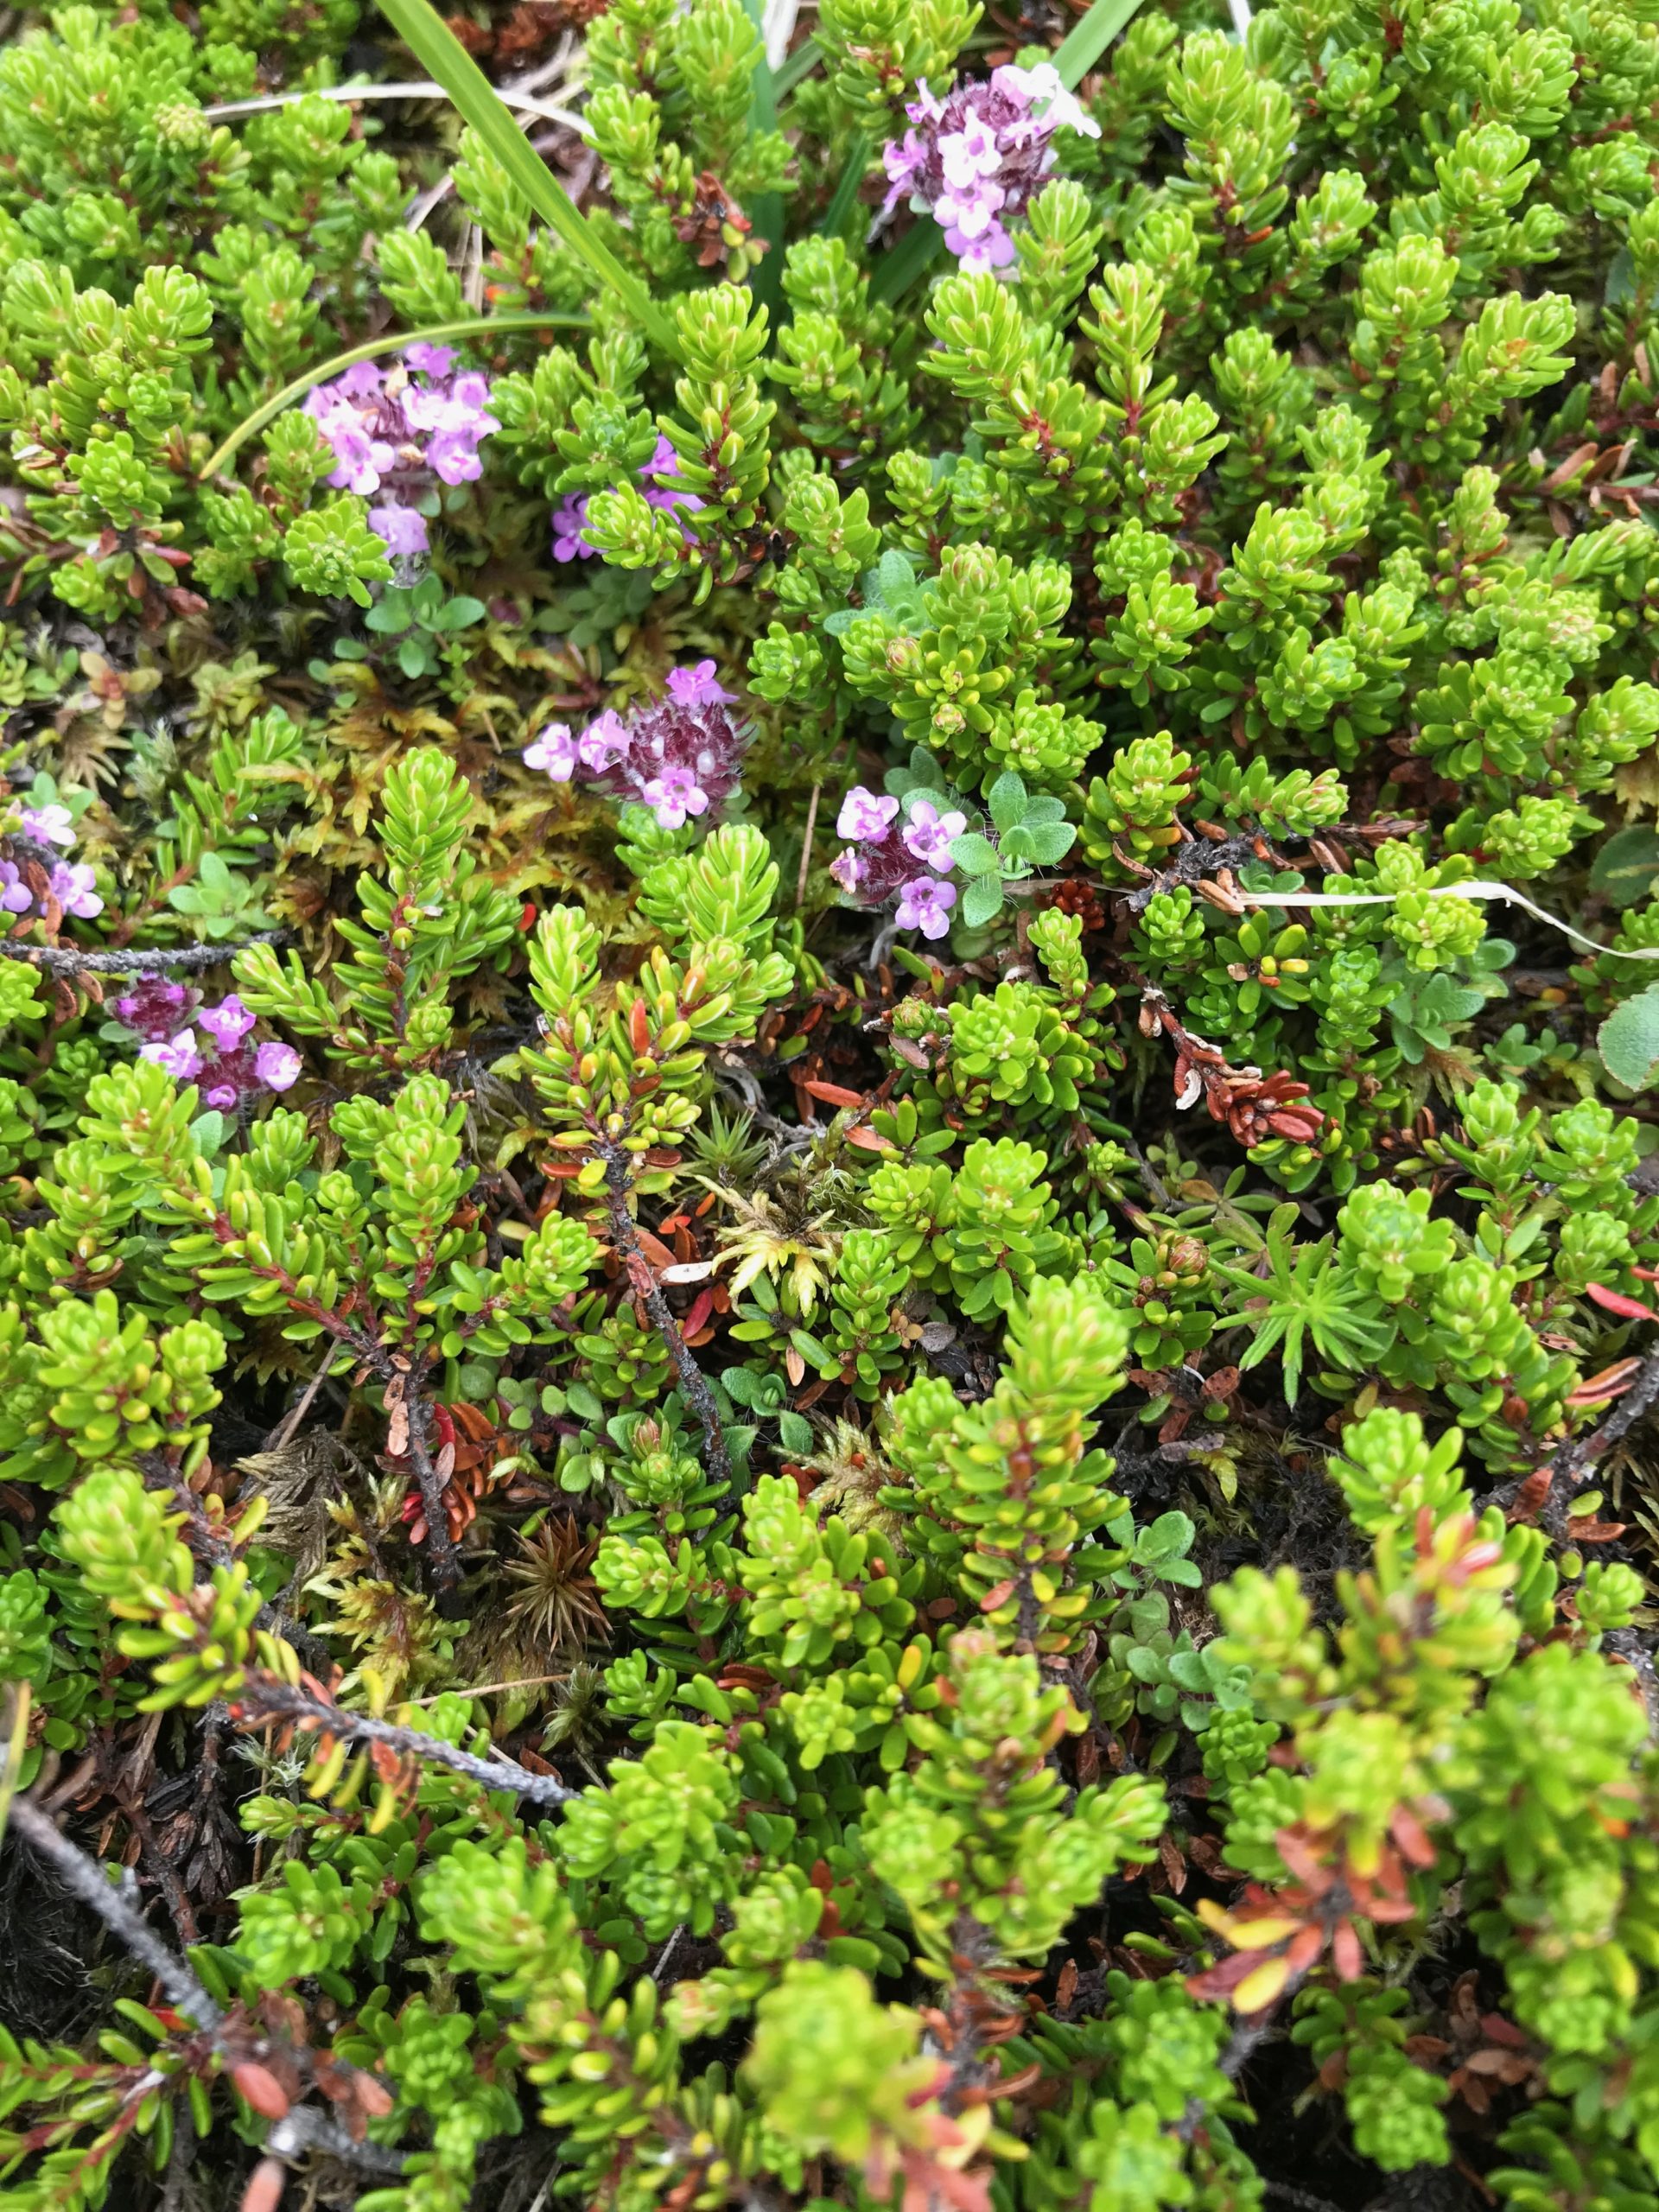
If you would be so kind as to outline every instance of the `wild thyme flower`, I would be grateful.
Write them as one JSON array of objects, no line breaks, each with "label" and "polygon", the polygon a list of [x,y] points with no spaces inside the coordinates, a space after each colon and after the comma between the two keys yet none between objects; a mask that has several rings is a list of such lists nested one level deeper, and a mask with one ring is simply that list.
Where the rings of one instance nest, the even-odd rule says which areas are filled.
[{"label": "wild thyme flower", "polygon": [[883,149],[883,162],[891,187],[877,221],[885,224],[903,200],[918,213],[931,214],[944,232],[946,244],[965,269],[997,270],[1014,260],[1014,248],[1007,226],[1023,214],[1055,167],[1051,141],[1061,127],[1098,137],[1099,128],[1062,84],[1052,63],[1027,70],[1011,65],[995,69],[988,82],[965,85],[940,101],[924,85],[905,111],[912,127]]},{"label": "wild thyme flower", "polygon": [[954,867],[949,849],[952,841],[964,834],[967,825],[966,814],[954,810],[942,812],[931,802],[925,799],[917,801],[901,836],[907,851],[939,874],[949,874]]},{"label": "wild thyme flower", "polygon": [[[16,861],[0,858],[0,911],[20,916],[43,910],[46,900],[54,902],[64,916],[91,919],[104,911],[104,899],[97,890],[95,872],[89,863],[55,861],[48,873],[37,861],[29,863],[35,876],[33,885]],[[23,833],[37,843],[73,842],[66,810],[54,807],[26,815]],[[42,825],[42,817],[63,816],[62,824]]]},{"label": "wild thyme flower", "polygon": [[54,804],[39,808],[25,808],[22,817],[22,833],[41,845],[56,845],[66,850],[73,847],[77,838],[69,810],[60,804]]},{"label": "wild thyme flower", "polygon": [[115,1002],[111,1012],[130,1032],[144,1039],[137,1057],[157,1063],[181,1083],[200,1080],[205,1106],[232,1110],[258,1090],[284,1091],[297,1080],[303,1063],[294,1048],[276,1039],[254,1046],[251,1036],[256,1019],[235,993],[214,1006],[202,1005],[199,993],[181,984],[149,977]]},{"label": "wild thyme flower", "polygon": [[525,763],[563,784],[579,779],[613,797],[648,805],[663,828],[680,828],[690,817],[715,817],[737,786],[748,729],[728,712],[736,697],[719,683],[712,658],[670,672],[664,698],[622,715],[607,709],[578,737],[563,723],[550,724],[524,753]]},{"label": "wild thyme flower", "polygon": [[862,842],[878,842],[885,838],[899,810],[899,801],[896,798],[875,794],[862,786],[855,786],[844,797],[836,823],[836,834],[844,839]]},{"label": "wild thyme flower", "polygon": [[51,870],[50,893],[66,915],[81,918],[92,918],[104,911],[104,900],[96,889],[94,869],[86,863],[59,863]]},{"label": "wild thyme flower", "polygon": [[[655,450],[637,477],[645,504],[664,512],[691,513],[703,507],[703,499],[677,481],[680,474],[677,457],[669,439],[659,435]],[[552,517],[552,550],[555,559],[562,563],[594,557],[597,550],[583,536],[588,514],[588,494],[573,494],[565,499]]]},{"label": "wild thyme flower", "polygon": [[851,900],[870,911],[896,903],[895,918],[900,929],[918,929],[931,941],[946,935],[958,893],[956,884],[942,880],[954,871],[949,846],[968,827],[964,812],[940,807],[930,798],[912,798],[906,816],[899,799],[855,786],[844,797],[837,819],[837,834],[855,840],[830,866],[829,873]]},{"label": "wild thyme flower", "polygon": [[315,387],[303,403],[336,458],[328,483],[375,499],[369,524],[396,555],[415,555],[428,550],[428,531],[420,505],[440,482],[452,486],[478,480],[482,470],[480,442],[501,426],[490,411],[490,380],[479,371],[455,371],[454,353],[448,347],[417,341],[390,371],[372,363],[355,364],[334,382]]},{"label": "wild thyme flower", "polygon": [[956,886],[932,874],[914,878],[901,887],[895,919],[901,929],[918,929],[925,938],[933,941],[944,936],[950,926],[950,910],[958,898]]}]

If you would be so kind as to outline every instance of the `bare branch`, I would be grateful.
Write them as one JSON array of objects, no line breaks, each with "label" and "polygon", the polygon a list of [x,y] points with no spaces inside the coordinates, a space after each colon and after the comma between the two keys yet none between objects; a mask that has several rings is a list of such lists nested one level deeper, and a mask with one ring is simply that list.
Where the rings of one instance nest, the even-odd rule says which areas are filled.
[{"label": "bare branch", "polygon": [[445,1480],[439,1474],[432,1459],[429,1431],[429,1410],[419,1394],[417,1376],[412,1372],[407,1379],[404,1399],[407,1413],[408,1455],[420,1491],[426,1523],[428,1544],[434,1579],[442,1592],[454,1589],[460,1579],[460,1569],[444,1502]]},{"label": "bare branch", "polygon": [[353,1713],[267,1674],[251,1674],[229,1700],[234,1717],[256,1724],[283,1719],[322,1733],[355,1742],[385,1745],[401,1756],[446,1767],[486,1789],[508,1792],[538,1805],[556,1805],[570,1802],[581,1794],[553,1777],[536,1774],[498,1750],[489,1758],[478,1758],[439,1738],[367,1715]]},{"label": "bare branch", "polygon": [[641,1248],[627,1203],[633,1182],[630,1158],[623,1147],[608,1138],[594,1137],[593,1150],[604,1163],[613,1243],[627,1272],[630,1284],[668,1347],[685,1401],[700,1421],[703,1434],[707,1470],[724,1484],[732,1482],[732,1470],[717,1408],[707,1382],[688,1346]]},{"label": "bare branch", "polygon": [[52,947],[0,938],[0,956],[36,965],[47,973],[68,976],[86,973],[121,975],[203,969],[230,961],[241,950],[253,945],[280,941],[284,932],[270,931],[226,945],[200,944],[132,951],[85,951],[71,947]]},{"label": "bare branch", "polygon": [[26,1797],[14,1800],[9,1815],[11,1827],[41,1855],[50,1862],[66,1889],[89,1907],[163,1987],[172,2005],[207,2034],[217,2034],[225,2018],[186,1961],[175,1955],[155,1934],[139,1913],[108,1880],[98,1863],[59,1832],[54,1824]]}]

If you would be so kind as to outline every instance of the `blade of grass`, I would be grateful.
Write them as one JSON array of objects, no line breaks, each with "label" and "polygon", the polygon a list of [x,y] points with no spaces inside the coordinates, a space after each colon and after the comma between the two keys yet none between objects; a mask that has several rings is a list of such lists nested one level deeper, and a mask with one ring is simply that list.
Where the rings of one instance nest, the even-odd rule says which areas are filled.
[{"label": "blade of grass", "polygon": [[508,314],[468,317],[427,326],[411,331],[383,334],[311,367],[247,416],[211,455],[200,472],[198,481],[210,481],[242,446],[281,413],[303,397],[308,391],[354,365],[421,341],[435,343],[493,333],[538,328],[590,327],[590,319],[586,314],[550,311],[538,314]]},{"label": "blade of grass", "polygon": [[471,125],[534,211],[626,308],[656,346],[677,359],[680,352],[672,323],[656,305],[644,283],[617,259],[529,145],[487,79],[427,0],[378,0],[383,13],[434,80],[442,85],[462,118]]},{"label": "blade of grass", "polygon": [[856,130],[849,139],[847,158],[830,202],[817,227],[820,233],[827,237],[839,236],[855,200],[868,168],[873,149],[869,134]]},{"label": "blade of grass", "polygon": [[1142,0],[1096,0],[1071,31],[1052,58],[1062,81],[1068,90],[1074,90],[1138,10]]},{"label": "blade of grass", "polygon": [[823,57],[815,40],[810,38],[772,72],[772,80],[774,102],[780,101],[819,64]]},{"label": "blade of grass", "polygon": [[931,216],[918,216],[911,230],[878,262],[870,286],[873,299],[889,305],[896,301],[923,275],[944,248],[944,233]]},{"label": "blade of grass", "polygon": [[[1066,89],[1073,91],[1141,7],[1143,0],[1095,0],[1052,58]],[[943,247],[943,234],[931,218],[924,217],[878,264],[872,279],[872,297],[891,305],[926,270]]]},{"label": "blade of grass", "polygon": [[[775,328],[781,295],[782,260],[785,220],[784,199],[779,193],[756,196],[748,211],[755,236],[766,241],[769,250],[750,274],[749,283],[753,298],[766,307],[771,325]],[[766,59],[763,0],[744,0],[745,11],[760,39],[753,73],[748,129],[751,137],[774,131],[777,126],[776,102],[772,73]]]}]

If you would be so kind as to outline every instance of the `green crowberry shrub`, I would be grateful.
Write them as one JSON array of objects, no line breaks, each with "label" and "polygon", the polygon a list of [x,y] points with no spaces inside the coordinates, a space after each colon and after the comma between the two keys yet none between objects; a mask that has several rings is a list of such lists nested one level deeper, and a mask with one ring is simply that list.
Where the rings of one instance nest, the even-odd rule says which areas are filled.
[{"label": "green crowberry shrub", "polygon": [[1160,0],[991,16],[971,1],[468,0],[446,25],[422,0],[101,0],[6,17],[0,92],[0,2209],[330,2204],[365,2211],[1246,2212],[1273,2204],[1659,2212],[1659,1764],[1651,1567],[1659,1480],[1659,7],[1631,0]]}]

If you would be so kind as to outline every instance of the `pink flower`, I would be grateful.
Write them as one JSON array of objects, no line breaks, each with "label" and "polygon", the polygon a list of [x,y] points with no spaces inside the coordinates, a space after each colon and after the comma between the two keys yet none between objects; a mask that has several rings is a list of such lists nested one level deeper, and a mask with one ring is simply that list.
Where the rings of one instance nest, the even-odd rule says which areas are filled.
[{"label": "pink flower", "polygon": [[999,67],[988,81],[963,85],[941,102],[923,87],[905,111],[912,128],[882,151],[890,188],[876,223],[880,227],[905,199],[917,213],[931,213],[944,228],[950,250],[971,270],[1007,267],[1016,257],[1007,226],[1021,217],[1053,169],[1052,139],[1062,127],[1098,135],[1098,128],[1064,86],[1052,64],[1029,70]]},{"label": "pink flower", "polygon": [[203,1091],[203,1102],[207,1107],[226,1109],[233,1109],[238,1103],[239,1094],[234,1084],[219,1083]]},{"label": "pink flower", "polygon": [[8,860],[0,860],[0,910],[11,913],[19,914],[29,912],[34,903],[32,893],[22,880],[16,864]]},{"label": "pink flower", "polygon": [[353,403],[375,399],[380,397],[385,383],[385,371],[374,362],[365,361],[350,365],[334,383],[331,391],[344,399]]},{"label": "pink flower", "polygon": [[962,811],[951,810],[941,814],[932,803],[925,799],[918,801],[902,833],[903,842],[912,855],[941,874],[950,873],[954,865],[948,850],[952,841],[965,832],[967,817]]},{"label": "pink flower", "polygon": [[601,774],[626,758],[631,748],[631,739],[626,727],[614,710],[607,709],[590,723],[578,743],[582,765],[594,774]]},{"label": "pink flower", "polygon": [[231,994],[216,1007],[201,1007],[195,1017],[199,1026],[208,1033],[220,1053],[231,1053],[255,1025],[255,1017],[236,994]]},{"label": "pink flower", "polygon": [[341,421],[332,427],[327,438],[338,464],[327,479],[330,485],[364,495],[372,494],[379,489],[383,475],[393,468],[397,457],[392,447],[383,440],[375,439],[359,423]]},{"label": "pink flower", "polygon": [[931,874],[912,879],[901,887],[896,918],[899,928],[919,929],[926,939],[936,940],[944,936],[950,927],[950,912],[957,899],[956,886]]},{"label": "pink flower", "polygon": [[552,550],[554,557],[560,562],[594,557],[597,549],[588,543],[582,533],[586,525],[588,505],[586,497],[574,495],[566,499],[552,517]]},{"label": "pink flower", "polygon": [[653,809],[659,826],[672,830],[683,825],[688,816],[700,816],[709,809],[709,797],[698,785],[690,768],[668,766],[656,778],[643,784],[641,795],[645,802]]},{"label": "pink flower", "polygon": [[992,73],[992,88],[1027,100],[1037,111],[1033,120],[1046,132],[1063,127],[1097,139],[1102,130],[1063,84],[1052,61],[1027,70],[1014,65],[1003,65]]},{"label": "pink flower", "polygon": [[957,190],[971,190],[980,180],[995,175],[1003,162],[995,131],[971,111],[962,130],[940,137],[937,144],[946,184]]},{"label": "pink flower", "polygon": [[444,429],[435,431],[428,443],[427,461],[442,482],[452,486],[480,479],[483,468],[474,434],[468,429]]},{"label": "pink flower", "polygon": [[140,1048],[139,1058],[157,1064],[179,1082],[189,1082],[200,1071],[203,1064],[194,1032],[188,1027],[168,1040],[152,1040]]},{"label": "pink flower", "polygon": [[971,241],[983,237],[995,226],[997,211],[1003,206],[1006,195],[998,185],[978,179],[964,191],[950,190],[940,195],[934,204],[933,215],[950,237],[953,232]]},{"label": "pink flower", "polygon": [[370,528],[383,538],[390,552],[397,556],[411,556],[429,550],[429,540],[426,520],[416,509],[399,505],[383,505],[371,510],[368,518]]},{"label": "pink flower", "polygon": [[544,771],[556,782],[569,782],[581,760],[581,750],[567,724],[554,723],[548,726],[522,755],[527,766]]},{"label": "pink flower", "polygon": [[303,404],[330,448],[335,464],[327,481],[366,496],[379,495],[370,522],[394,553],[410,556],[428,550],[426,526],[416,510],[437,480],[453,484],[473,480],[482,472],[478,449],[480,440],[500,427],[487,408],[491,391],[487,378],[475,371],[455,372],[452,349],[417,340],[389,372],[368,362],[354,365],[330,384],[314,388]]},{"label": "pink flower", "polygon": [[715,677],[715,664],[712,658],[701,661],[690,669],[676,669],[669,672],[666,687],[669,697],[677,705],[691,708],[711,704],[734,702],[735,695],[724,690]]},{"label": "pink flower", "polygon": [[301,1055],[291,1046],[278,1040],[270,1040],[260,1045],[255,1058],[255,1074],[257,1081],[276,1092],[286,1091],[297,1080],[302,1067]]},{"label": "pink flower", "polygon": [[1014,241],[1000,223],[994,222],[987,232],[978,238],[969,238],[959,230],[947,229],[944,240],[949,250],[957,256],[960,266],[971,273],[991,271],[1009,265],[1017,257]]},{"label": "pink flower", "polygon": [[56,845],[67,850],[74,845],[76,835],[68,809],[54,803],[41,808],[24,808],[22,817],[22,834],[38,843]]},{"label": "pink flower", "polygon": [[855,786],[844,796],[836,823],[836,835],[844,839],[874,842],[882,839],[899,812],[900,802],[897,798],[879,795],[862,786]]},{"label": "pink flower", "polygon": [[404,349],[404,358],[408,365],[416,372],[435,378],[444,378],[451,373],[455,358],[453,348],[419,340]]},{"label": "pink flower", "polygon": [[842,852],[830,863],[827,873],[849,895],[856,891],[864,871],[863,864],[857,851],[850,847]]},{"label": "pink flower", "polygon": [[90,919],[103,911],[104,902],[96,891],[94,870],[85,863],[58,863],[52,870],[50,880],[51,894],[67,915]]}]

